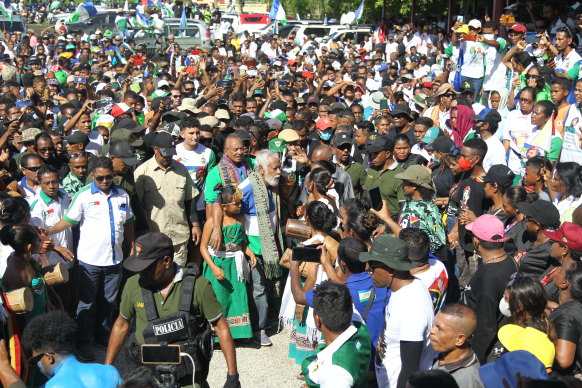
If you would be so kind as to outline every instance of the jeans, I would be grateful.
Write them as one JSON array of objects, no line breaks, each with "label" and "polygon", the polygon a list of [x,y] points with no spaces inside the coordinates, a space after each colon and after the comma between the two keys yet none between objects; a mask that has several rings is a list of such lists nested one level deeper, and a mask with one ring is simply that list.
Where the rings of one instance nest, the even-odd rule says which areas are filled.
[{"label": "jeans", "polygon": [[461,80],[462,85],[466,82],[470,84],[471,86],[475,91],[474,101],[479,101],[480,96],[480,92],[483,82],[483,78],[472,78],[463,76]]},{"label": "jeans", "polygon": [[[113,318],[112,314],[121,278],[122,267],[121,264],[109,266],[95,266],[79,261],[79,302],[77,308],[77,339],[79,344],[86,344],[90,342],[90,336],[95,322],[97,323],[95,337],[106,341],[112,328]],[[95,320],[92,317],[92,309],[94,305],[96,309],[96,313]]]},{"label": "jeans", "polygon": [[249,284],[250,289],[249,292],[250,295],[252,290],[252,300],[249,301],[249,306],[252,326],[254,330],[264,330],[267,324],[268,314],[268,304],[266,291],[267,281],[264,270],[264,264],[262,256],[257,255],[257,264],[255,268],[251,270],[251,276]]}]

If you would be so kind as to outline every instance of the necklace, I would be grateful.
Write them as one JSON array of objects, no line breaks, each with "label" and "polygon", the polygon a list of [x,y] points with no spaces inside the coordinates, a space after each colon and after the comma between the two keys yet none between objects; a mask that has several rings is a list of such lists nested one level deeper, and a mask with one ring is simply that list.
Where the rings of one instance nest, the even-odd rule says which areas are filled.
[{"label": "necklace", "polygon": [[501,258],[508,255],[505,252],[504,254],[494,257],[486,259],[482,259],[483,264],[487,264],[493,261]]}]

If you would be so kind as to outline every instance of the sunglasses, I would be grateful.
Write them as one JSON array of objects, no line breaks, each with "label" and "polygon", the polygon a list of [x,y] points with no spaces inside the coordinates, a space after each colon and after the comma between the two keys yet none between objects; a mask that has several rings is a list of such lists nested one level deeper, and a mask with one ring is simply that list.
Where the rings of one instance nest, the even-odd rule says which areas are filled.
[{"label": "sunglasses", "polygon": [[443,95],[441,96],[443,97],[448,98],[452,98],[456,95],[453,93],[448,93]]},{"label": "sunglasses", "polygon": [[533,101],[533,99],[520,98],[519,101],[519,102],[526,103],[532,103]]},{"label": "sunglasses", "polygon": [[44,352],[46,353],[41,353],[28,359],[27,362],[30,366],[36,366],[40,360],[45,356],[43,355],[52,354],[56,354],[52,352]]},{"label": "sunglasses", "polygon": [[194,91],[196,89],[192,88],[187,88],[183,90],[186,90],[184,91],[189,93]]},{"label": "sunglasses", "polygon": [[41,148],[37,149],[39,153],[40,152],[43,153],[51,151],[55,151],[55,148],[51,147],[44,147],[46,148]]},{"label": "sunglasses", "polygon": [[39,166],[35,167],[22,167],[28,170],[33,172],[37,172],[42,166]]},{"label": "sunglasses", "polygon": [[113,175],[105,175],[103,176],[97,176],[93,178],[98,182],[109,181],[113,179]]},{"label": "sunglasses", "polygon": [[525,77],[527,79],[538,79],[542,78],[541,76],[537,75],[526,74]]},{"label": "sunglasses", "polygon": [[89,153],[85,151],[81,151],[69,155],[69,159],[73,159],[79,157],[89,157]]}]

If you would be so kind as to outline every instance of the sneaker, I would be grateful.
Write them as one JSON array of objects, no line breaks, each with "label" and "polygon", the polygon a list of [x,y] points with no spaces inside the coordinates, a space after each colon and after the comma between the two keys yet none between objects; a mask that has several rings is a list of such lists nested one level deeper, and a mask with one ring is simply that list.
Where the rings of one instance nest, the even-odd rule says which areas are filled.
[{"label": "sneaker", "polygon": [[77,349],[76,354],[78,359],[83,362],[91,362],[95,361],[95,357],[90,345],[86,344],[82,345]]},{"label": "sneaker", "polygon": [[261,346],[272,346],[272,342],[268,336],[266,334],[264,330],[263,329],[258,337],[258,342],[259,342]]}]

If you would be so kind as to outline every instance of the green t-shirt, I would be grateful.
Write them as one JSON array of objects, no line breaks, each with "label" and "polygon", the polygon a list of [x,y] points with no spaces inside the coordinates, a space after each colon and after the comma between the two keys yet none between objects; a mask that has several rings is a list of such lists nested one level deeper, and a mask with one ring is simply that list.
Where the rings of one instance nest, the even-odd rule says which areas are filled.
[{"label": "green t-shirt", "polygon": [[[224,184],[221,177],[218,163],[215,167],[211,168],[208,173],[205,181],[204,198],[207,204],[216,202],[218,193],[214,189],[217,184]],[[254,168],[254,159],[249,158],[245,158],[250,168]],[[246,176],[241,176],[241,182],[248,177]],[[249,172],[247,168],[247,174]]]},{"label": "green t-shirt", "polygon": [[305,382],[308,387],[333,386],[345,386],[349,385],[355,388],[368,388],[368,372],[371,355],[371,344],[369,331],[364,323],[354,321],[352,325],[345,332],[341,334],[328,346],[324,344],[318,347],[318,354],[307,357],[302,364],[302,372],[305,377]]},{"label": "green t-shirt", "polygon": [[[120,315],[129,320],[136,318],[136,328],[135,337],[139,345],[144,344],[143,332],[148,324],[143,300],[141,287],[139,285],[139,275],[133,275],[127,282],[123,290],[120,307]],[[195,316],[201,331],[204,326],[204,319],[212,323],[218,320],[222,315],[222,307],[216,296],[209,280],[201,276],[196,281],[192,303],[192,312]],[[182,279],[182,269],[179,269],[174,279],[174,283],[167,295],[164,301],[159,292],[154,293],[154,298],[158,315],[162,317],[178,312],[179,304],[183,284]]]},{"label": "green t-shirt", "polygon": [[357,162],[352,162],[345,170],[351,178],[354,193],[356,197],[360,197],[361,193],[361,188],[365,181],[367,174],[361,163]]},{"label": "green t-shirt", "polygon": [[368,190],[375,187],[379,187],[383,199],[387,201],[389,210],[392,216],[397,216],[400,212],[400,202],[405,200],[402,185],[402,181],[394,176],[405,171],[400,164],[395,163],[389,168],[382,172],[378,171],[373,165],[368,169],[364,184],[364,188]]}]

